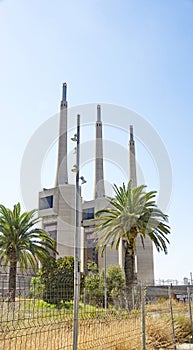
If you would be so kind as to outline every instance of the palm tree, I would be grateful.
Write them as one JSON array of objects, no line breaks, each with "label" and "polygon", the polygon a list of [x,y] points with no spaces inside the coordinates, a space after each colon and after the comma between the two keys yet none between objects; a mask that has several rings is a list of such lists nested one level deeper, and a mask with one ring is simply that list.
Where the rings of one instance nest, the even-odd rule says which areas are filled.
[{"label": "palm tree", "polygon": [[166,224],[168,220],[168,216],[161,211],[156,205],[155,201],[156,191],[145,192],[145,185],[133,188],[131,180],[126,187],[124,183],[122,187],[112,186],[115,192],[115,196],[113,199],[109,199],[109,208],[100,210],[95,213],[95,220],[97,228],[96,233],[98,236],[98,247],[102,246],[102,256],[108,244],[117,248],[119,248],[120,243],[124,242],[125,250],[125,265],[124,265],[128,302],[132,300],[132,289],[135,278],[135,262],[136,244],[137,236],[140,236],[143,247],[146,236],[150,238],[158,251],[163,251],[167,254],[167,243],[169,243],[167,236],[170,232],[170,227]]},{"label": "palm tree", "polygon": [[50,255],[51,251],[56,253],[55,246],[55,241],[50,237],[48,233],[41,229],[33,227],[39,222],[39,218],[35,217],[38,211],[34,210],[21,213],[21,207],[19,202],[18,204],[14,205],[13,211],[0,204],[0,263],[4,262],[5,266],[9,265],[9,301],[15,301],[16,291],[16,282],[17,264],[21,269],[31,267],[35,271],[38,260],[42,262]]}]

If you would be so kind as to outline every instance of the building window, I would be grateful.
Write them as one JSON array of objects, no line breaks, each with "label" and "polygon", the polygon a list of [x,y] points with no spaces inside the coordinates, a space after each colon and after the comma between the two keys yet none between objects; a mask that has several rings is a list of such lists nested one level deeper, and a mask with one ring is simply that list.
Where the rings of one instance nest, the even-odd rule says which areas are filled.
[{"label": "building window", "polygon": [[57,237],[57,231],[55,230],[50,231],[52,230],[44,230],[49,233],[51,238],[55,241],[56,241]]},{"label": "building window", "polygon": [[57,223],[56,221],[52,221],[54,222],[44,223],[44,230],[48,232],[50,234],[51,238],[53,238],[56,242],[57,234]]},{"label": "building window", "polygon": [[94,217],[94,206],[93,208],[89,208],[83,209],[82,218],[82,220],[86,220],[93,219]]},{"label": "building window", "polygon": [[0,281],[7,281],[7,275],[0,275]]},{"label": "building window", "polygon": [[53,195],[51,195],[46,197],[40,198],[39,205],[40,210],[46,209],[53,208]]},{"label": "building window", "polygon": [[55,241],[57,240],[57,231],[55,230],[53,231],[51,231],[49,232],[52,239]]},{"label": "building window", "polygon": [[98,251],[97,253],[96,248],[88,248],[87,251],[87,261],[90,261],[88,260],[95,262],[98,266]]}]

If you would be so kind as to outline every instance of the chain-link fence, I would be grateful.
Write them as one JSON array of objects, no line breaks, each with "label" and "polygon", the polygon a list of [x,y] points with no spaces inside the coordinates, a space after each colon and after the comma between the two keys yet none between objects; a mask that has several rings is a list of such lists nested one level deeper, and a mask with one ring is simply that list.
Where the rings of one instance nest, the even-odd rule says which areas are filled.
[{"label": "chain-link fence", "polygon": [[[166,295],[163,297],[155,287],[136,286],[133,291],[133,309],[128,311],[124,290],[120,293],[113,293],[110,298],[107,293],[107,305],[104,305],[104,298],[88,291],[83,284],[80,292],[78,330],[78,350],[85,350],[89,349],[96,350],[110,349],[117,350],[150,350],[164,348],[176,348],[176,343],[192,341],[192,313],[191,290],[189,286],[184,287],[182,299],[177,299],[172,286],[165,286]],[[45,290],[38,279],[34,280],[30,271],[17,274],[15,302],[9,300],[9,281],[6,269],[1,268],[0,279],[0,349],[9,350],[71,350],[73,341],[73,286],[70,280],[66,279],[61,283],[49,284]]]}]

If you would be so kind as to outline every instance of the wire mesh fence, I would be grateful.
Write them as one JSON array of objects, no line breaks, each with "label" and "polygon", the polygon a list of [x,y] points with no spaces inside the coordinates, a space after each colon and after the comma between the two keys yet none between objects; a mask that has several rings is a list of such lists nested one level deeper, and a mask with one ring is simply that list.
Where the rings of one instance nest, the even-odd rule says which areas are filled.
[{"label": "wire mesh fence", "polygon": [[[119,350],[150,350],[164,348],[175,348],[177,343],[185,341],[192,342],[192,296],[190,287],[185,287],[184,299],[178,302],[171,286],[166,287],[167,297],[157,295],[151,296],[146,286],[135,286],[133,293],[133,308],[129,312],[124,291],[120,294],[115,293],[107,298],[107,308],[104,307],[104,298],[88,291],[83,284],[80,293],[78,329],[78,350],[85,350],[89,349],[96,350],[108,349]],[[61,283],[55,284],[50,283],[45,291],[37,280],[33,280],[34,275],[30,270],[17,273],[16,294],[15,301],[9,301],[9,283],[7,270],[1,267],[0,280],[0,349],[7,350],[57,350],[61,349],[72,350],[73,334],[73,282],[68,278]]]}]

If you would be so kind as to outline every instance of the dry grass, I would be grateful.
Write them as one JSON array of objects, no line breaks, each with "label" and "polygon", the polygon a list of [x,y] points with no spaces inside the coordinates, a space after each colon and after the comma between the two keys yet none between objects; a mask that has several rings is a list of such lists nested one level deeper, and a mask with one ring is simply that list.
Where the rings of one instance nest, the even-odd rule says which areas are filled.
[{"label": "dry grass", "polygon": [[[159,301],[152,303],[146,305],[146,312],[151,313],[157,312],[162,313],[166,313],[170,314],[170,310],[169,301],[168,299],[165,299],[161,301],[157,300]],[[172,308],[174,313],[177,314],[187,314],[189,311],[189,305],[186,303],[182,303],[175,300],[172,300]]]},{"label": "dry grass", "polygon": [[[121,319],[113,319],[105,320],[107,319],[93,320],[81,320],[79,323],[79,343],[78,350],[86,350],[90,349],[95,350],[102,350],[106,349],[119,350],[141,350],[141,323],[140,319],[128,318]],[[71,350],[72,346],[72,324],[66,324],[64,321],[59,324],[28,329],[28,330],[16,333],[7,333],[0,342],[0,349],[9,350],[19,350],[23,349],[28,350],[53,350],[60,349]]]},{"label": "dry grass", "polygon": [[[86,312],[84,319],[82,313],[79,322],[79,343],[78,350],[111,350],[142,350],[142,337],[141,312],[139,311],[133,312],[129,315],[125,313],[117,316],[109,312],[92,315]],[[40,318],[34,320],[33,318],[23,323],[17,323],[17,328],[11,327],[12,320],[6,315],[9,325],[0,335],[0,349],[7,350],[72,350],[72,320],[70,316],[65,315],[58,317],[54,313],[54,317]],[[156,349],[173,347],[172,329],[169,305],[168,301],[146,306],[146,330],[147,350],[156,350]],[[173,304],[176,338],[177,342],[183,342],[188,340],[191,335],[191,328],[189,318],[188,305],[173,302]]]},{"label": "dry grass", "polygon": [[[151,316],[146,318],[146,339],[149,350],[154,350],[162,348],[163,349],[173,348],[173,340],[172,331],[171,318],[168,316],[162,316],[154,317]],[[191,326],[190,321],[187,317],[183,316],[179,316],[174,318],[175,338],[177,343],[188,342],[191,336]]]},{"label": "dry grass", "polygon": [[146,338],[147,344],[149,349],[153,349],[168,348],[173,344],[172,332],[171,325],[171,320],[167,317],[159,317],[155,319],[154,317],[149,317],[147,318],[146,319]]}]

